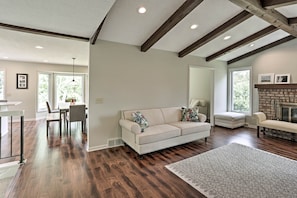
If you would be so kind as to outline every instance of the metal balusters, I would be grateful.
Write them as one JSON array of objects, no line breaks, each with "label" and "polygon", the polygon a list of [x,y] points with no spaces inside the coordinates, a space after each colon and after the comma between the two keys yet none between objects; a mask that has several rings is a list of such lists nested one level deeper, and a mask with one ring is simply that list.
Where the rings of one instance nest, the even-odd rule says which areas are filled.
[{"label": "metal balusters", "polygon": [[[13,157],[20,156],[20,160],[19,163],[24,163],[25,159],[24,158],[24,112],[22,111],[3,111],[1,112],[0,113],[0,159],[9,158]],[[2,117],[10,117],[10,154],[11,155],[3,157],[2,154],[2,138],[1,129],[2,121]],[[20,117],[20,150],[19,154],[13,155],[12,150],[13,152],[13,117],[16,117],[14,116]],[[7,134],[8,136],[9,134],[9,133]],[[8,142],[8,137],[7,140]]]}]

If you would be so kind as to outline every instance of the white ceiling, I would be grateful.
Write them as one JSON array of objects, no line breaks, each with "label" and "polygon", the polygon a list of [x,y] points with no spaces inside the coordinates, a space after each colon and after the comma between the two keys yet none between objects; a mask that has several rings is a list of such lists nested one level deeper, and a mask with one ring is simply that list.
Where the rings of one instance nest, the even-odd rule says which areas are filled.
[{"label": "white ceiling", "polygon": [[[94,33],[108,12],[108,14],[100,33],[98,39],[140,46],[186,1],[184,0],[91,0],[86,1],[80,0],[52,0],[48,1],[32,0],[0,0],[0,23],[36,29],[82,37],[91,38]],[[48,63],[67,64],[72,64],[72,57],[76,57],[76,65],[88,65],[89,43],[84,41],[80,41],[21,32],[0,28],[0,59],[35,62],[42,62],[46,60]],[[163,37],[151,48],[175,52],[179,52],[194,42],[201,38],[239,13],[244,10],[228,0],[205,0]],[[271,25],[256,16],[253,16],[203,46],[192,52],[191,55],[202,57],[206,57]],[[250,47],[247,45],[232,51],[216,59],[227,61],[289,35],[285,31],[278,30],[254,42],[254,46]],[[282,7],[275,9],[287,17],[297,17],[297,5]],[[145,6],[147,10],[146,14],[139,14],[137,11],[140,6]],[[198,28],[192,31],[189,27],[193,24],[199,24]],[[223,37],[227,35],[232,35],[231,39],[224,41]],[[45,47],[42,49],[35,49],[37,45]]]}]

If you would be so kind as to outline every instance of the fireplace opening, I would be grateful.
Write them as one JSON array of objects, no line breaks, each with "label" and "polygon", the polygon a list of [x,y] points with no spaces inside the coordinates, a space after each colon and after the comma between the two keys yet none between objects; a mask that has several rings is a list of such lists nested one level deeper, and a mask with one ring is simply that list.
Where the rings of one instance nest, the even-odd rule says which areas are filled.
[{"label": "fireplace opening", "polygon": [[284,121],[295,123],[297,123],[297,104],[295,103],[283,103],[285,104],[281,104],[281,120]]}]

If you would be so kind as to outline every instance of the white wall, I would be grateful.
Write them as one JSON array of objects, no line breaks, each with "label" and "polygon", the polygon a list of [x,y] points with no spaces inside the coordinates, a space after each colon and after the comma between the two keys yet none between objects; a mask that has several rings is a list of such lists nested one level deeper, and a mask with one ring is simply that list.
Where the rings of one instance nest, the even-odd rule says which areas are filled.
[{"label": "white wall", "polygon": [[223,67],[224,66],[218,66],[220,67],[216,67],[214,79],[215,79],[214,86],[214,105],[213,110],[214,108],[214,114],[227,111],[227,70],[227,66]]},{"label": "white wall", "polygon": [[[22,104],[18,105],[14,107],[10,107],[11,110],[18,109],[25,110],[25,120],[36,120],[37,102],[37,86],[38,72],[42,71],[59,72],[68,72],[72,73],[72,65],[60,65],[40,63],[33,63],[13,61],[0,61],[0,68],[5,70],[6,76],[6,99],[10,101],[22,101]],[[28,89],[16,89],[16,73],[23,73],[28,74]],[[75,66],[75,72],[80,73],[87,73],[88,68],[84,66]]]},{"label": "white wall", "polygon": [[[176,53],[151,49],[147,52],[141,52],[139,47],[128,45],[104,41],[98,41],[95,45],[90,45],[90,56],[89,79],[90,86],[89,115],[89,127],[88,150],[94,150],[106,147],[108,139],[121,137],[120,127],[118,123],[120,118],[120,110],[127,109],[149,108],[160,107],[180,106],[188,104],[189,65],[198,65],[218,68],[217,78],[222,81],[222,75],[226,75],[226,64],[223,62],[215,61],[207,63],[204,59],[192,56],[187,56],[179,59]],[[220,100],[225,102],[226,109],[226,100],[220,95]],[[223,86],[226,91],[226,82]]]},{"label": "white wall", "polygon": [[189,81],[190,81],[189,87],[190,93],[189,92],[189,97],[190,101],[192,98],[201,98],[206,99],[206,101],[210,102],[211,93],[212,89],[210,89],[210,87],[212,84],[211,80],[212,81],[213,80],[211,76],[213,72],[211,69],[207,68],[191,66],[190,69],[190,77]]}]

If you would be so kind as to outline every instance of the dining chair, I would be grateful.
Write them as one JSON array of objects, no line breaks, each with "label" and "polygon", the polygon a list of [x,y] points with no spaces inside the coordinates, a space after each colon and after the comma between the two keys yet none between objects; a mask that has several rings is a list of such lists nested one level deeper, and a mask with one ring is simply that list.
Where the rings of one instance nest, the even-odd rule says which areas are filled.
[{"label": "dining chair", "polygon": [[50,103],[47,101],[46,102],[48,113],[59,113],[59,110],[52,110]]},{"label": "dining chair", "polygon": [[46,128],[47,135],[48,137],[48,131],[50,122],[60,122],[60,119],[59,110],[52,110],[50,103],[47,101],[46,100],[47,109],[48,111],[46,119],[46,124],[47,130]]},{"label": "dining chair", "polygon": [[67,116],[66,115],[67,127],[67,133],[68,131],[68,126],[69,124],[70,136],[71,134],[71,122],[76,122],[80,121],[81,122],[82,132],[84,131],[86,124],[86,105],[70,105],[69,108],[69,112]]}]

